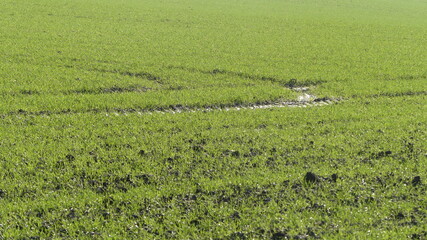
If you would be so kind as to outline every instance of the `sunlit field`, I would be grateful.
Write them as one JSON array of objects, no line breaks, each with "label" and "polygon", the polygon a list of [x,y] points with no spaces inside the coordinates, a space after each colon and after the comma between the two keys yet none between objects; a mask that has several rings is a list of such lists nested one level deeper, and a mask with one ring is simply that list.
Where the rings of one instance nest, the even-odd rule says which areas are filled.
[{"label": "sunlit field", "polygon": [[0,9],[0,239],[383,239],[427,239],[427,223],[427,2],[420,0],[264,0],[186,0],[178,1],[126,0],[1,0]]}]

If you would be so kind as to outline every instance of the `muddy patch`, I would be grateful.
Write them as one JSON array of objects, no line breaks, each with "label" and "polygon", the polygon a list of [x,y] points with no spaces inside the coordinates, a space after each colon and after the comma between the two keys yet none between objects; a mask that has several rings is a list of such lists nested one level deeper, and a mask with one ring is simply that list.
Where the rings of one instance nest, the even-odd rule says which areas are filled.
[{"label": "muddy patch", "polygon": [[317,98],[313,95],[311,95],[307,93],[304,93],[302,94],[297,98],[299,102],[307,102],[312,101]]},{"label": "muddy patch", "polygon": [[61,114],[97,113],[105,113],[106,116],[114,116],[125,115],[135,113],[139,115],[152,114],[177,114],[189,112],[193,112],[230,111],[265,109],[278,108],[293,107],[298,108],[319,107],[334,104],[340,102],[341,99],[324,98],[320,100],[318,99],[307,101],[275,101],[264,103],[231,104],[224,104],[219,106],[217,105],[201,107],[186,106],[180,105],[172,105],[168,107],[160,107],[152,109],[123,108],[105,109],[89,109],[81,111],[75,111],[70,109],[59,111],[47,111],[31,112],[21,109],[17,111],[2,115],[0,117],[3,117],[7,115],[30,115],[45,116]]},{"label": "muddy patch", "polygon": [[[243,104],[239,105],[217,106],[208,106],[201,108],[195,108],[188,106],[171,106],[170,108],[166,108],[151,110],[141,110],[129,109],[125,110],[121,109],[114,109],[117,111],[110,113],[106,113],[106,116],[116,115],[117,116],[121,115],[125,115],[129,113],[136,113],[140,115],[157,113],[158,114],[178,114],[188,112],[196,112],[227,111],[253,110],[260,109],[282,108],[289,107],[303,108],[324,106],[333,104],[338,103],[342,99],[326,99],[319,101],[315,101],[316,99],[312,100],[294,101],[287,101],[275,102],[259,104]],[[310,95],[311,100],[314,96]]]}]

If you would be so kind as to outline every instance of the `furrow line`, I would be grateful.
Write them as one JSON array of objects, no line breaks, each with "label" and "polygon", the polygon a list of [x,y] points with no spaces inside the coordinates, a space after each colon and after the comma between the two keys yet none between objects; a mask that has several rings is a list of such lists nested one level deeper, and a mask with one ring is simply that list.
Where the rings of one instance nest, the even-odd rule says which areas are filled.
[{"label": "furrow line", "polygon": [[225,112],[232,111],[249,110],[279,108],[292,107],[297,108],[301,108],[318,107],[325,106],[337,103],[342,100],[338,99],[329,99],[322,101],[291,101],[281,102],[266,104],[262,104],[242,105],[226,107],[209,107],[201,108],[181,107],[159,110],[148,110],[138,111],[130,110],[132,111],[122,110],[118,110],[115,112],[105,112],[106,116],[118,116],[132,114],[137,113],[138,115],[165,114],[176,114],[192,112],[209,112],[216,111]]},{"label": "furrow line", "polygon": [[23,115],[24,116],[43,116],[67,114],[92,113],[105,113],[106,116],[117,116],[131,114],[135,114],[142,115],[159,113],[162,114],[175,114],[191,112],[232,111],[247,110],[265,109],[291,107],[300,108],[317,107],[329,105],[342,101],[342,99],[336,98],[317,98],[313,95],[299,91],[302,92],[296,101],[279,101],[264,103],[233,104],[217,106],[211,106],[199,107],[176,105],[165,107],[160,107],[156,109],[131,108],[125,109],[115,108],[102,110],[102,109],[71,110],[55,111],[28,112],[23,110],[17,110],[19,111],[0,115],[0,117]]}]

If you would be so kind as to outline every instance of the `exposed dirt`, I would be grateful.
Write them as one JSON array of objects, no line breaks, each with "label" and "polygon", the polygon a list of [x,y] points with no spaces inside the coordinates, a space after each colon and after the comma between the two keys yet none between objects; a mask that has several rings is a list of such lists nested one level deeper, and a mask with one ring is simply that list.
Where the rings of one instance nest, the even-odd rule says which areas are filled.
[{"label": "exposed dirt", "polygon": [[[268,109],[273,108],[294,107],[298,107],[302,108],[311,107],[324,106],[336,103],[342,100],[340,99],[330,99],[324,98],[320,100],[316,99],[315,96],[307,94],[297,101],[271,102],[273,103],[256,104],[236,105],[223,107],[215,106],[200,108],[195,108],[184,106],[174,106],[168,109],[148,110],[137,111],[133,110],[121,110],[115,109],[118,110],[112,114],[117,115],[124,114],[132,112],[136,112],[141,115],[146,114],[160,113],[163,114],[176,114],[186,112],[199,112],[222,111],[237,111],[247,109]],[[105,115],[109,116],[110,112]]]},{"label": "exposed dirt", "polygon": [[116,108],[109,110],[93,109],[89,109],[82,111],[65,110],[54,112],[50,111],[30,112],[22,109],[6,114],[0,115],[0,116],[11,115],[41,115],[64,114],[74,114],[84,112],[92,112],[97,113],[104,112],[108,117],[110,114],[117,115],[125,115],[128,113],[136,113],[141,115],[146,114],[160,113],[163,114],[176,114],[186,112],[199,112],[222,111],[237,111],[247,109],[268,109],[272,108],[295,107],[303,108],[310,107],[315,107],[329,105],[340,102],[343,99],[327,98],[317,98],[313,95],[304,92],[296,101],[276,101],[260,103],[234,104],[230,104],[199,107],[176,105],[172,105],[168,107],[161,107],[153,109],[136,109],[132,108],[126,109],[120,109]]}]

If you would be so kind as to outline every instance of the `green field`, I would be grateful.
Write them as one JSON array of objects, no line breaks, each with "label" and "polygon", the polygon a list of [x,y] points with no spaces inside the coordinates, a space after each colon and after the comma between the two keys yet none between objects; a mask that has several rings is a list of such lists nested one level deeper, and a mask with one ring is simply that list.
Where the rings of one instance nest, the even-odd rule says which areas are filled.
[{"label": "green field", "polygon": [[[427,239],[427,2],[423,0],[183,0],[179,1],[129,0],[0,0],[0,239]],[[311,100],[301,101],[301,94],[308,94]]]}]

